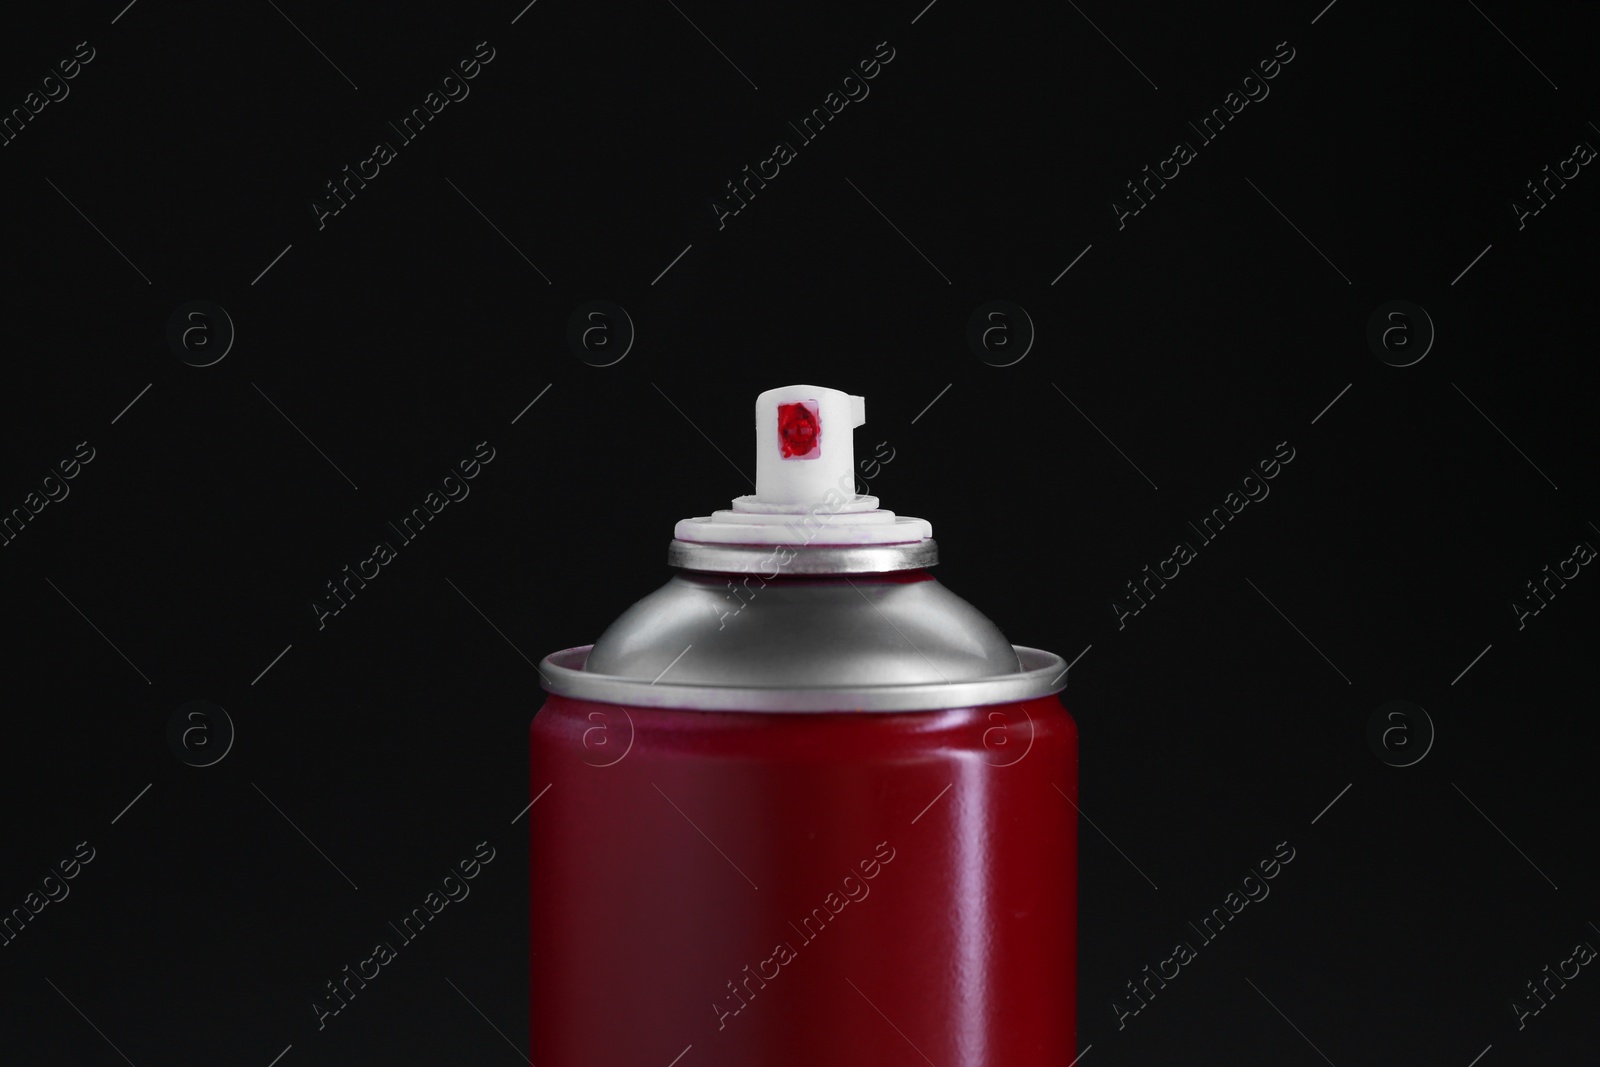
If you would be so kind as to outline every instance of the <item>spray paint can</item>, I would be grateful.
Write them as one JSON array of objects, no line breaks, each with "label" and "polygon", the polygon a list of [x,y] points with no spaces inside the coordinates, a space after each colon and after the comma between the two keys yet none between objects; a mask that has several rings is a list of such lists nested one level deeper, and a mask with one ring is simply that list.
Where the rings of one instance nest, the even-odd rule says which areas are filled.
[{"label": "spray paint can", "polygon": [[929,523],[878,508],[877,498],[856,494],[852,430],[864,422],[863,398],[806,384],[767,391],[756,402],[757,491],[722,511],[678,523],[667,560],[678,573],[621,615],[594,643],[546,656],[540,670],[548,696],[531,727],[531,1060],[541,1067],[653,1064],[686,1067],[856,1067],[930,1063],[943,1067],[1065,1067],[1075,1058],[1077,729],[1057,697],[1067,673],[1061,656],[1010,644],[990,620],[927,573],[938,559]]}]

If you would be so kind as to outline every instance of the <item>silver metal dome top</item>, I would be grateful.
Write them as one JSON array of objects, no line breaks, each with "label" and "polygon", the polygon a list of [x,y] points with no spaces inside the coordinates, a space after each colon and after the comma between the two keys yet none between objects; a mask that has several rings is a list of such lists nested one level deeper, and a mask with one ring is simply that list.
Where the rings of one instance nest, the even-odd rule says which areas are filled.
[{"label": "silver metal dome top", "polygon": [[1060,691],[1066,675],[1064,660],[1052,653],[1013,646],[983,613],[923,572],[778,578],[769,582],[746,574],[681,572],[619,616],[593,644],[548,656],[541,666],[547,690],[567,696],[638,707],[686,708],[708,711],[907,711],[974,706],[1024,700]]},{"label": "silver metal dome top", "polygon": [[821,685],[858,687],[971,681],[1020,671],[1019,657],[997,627],[975,608],[934,580],[887,581],[841,576],[742,584],[737,576],[681,573],[625,611],[595,642],[584,670],[656,684],[744,686],[798,688]]}]

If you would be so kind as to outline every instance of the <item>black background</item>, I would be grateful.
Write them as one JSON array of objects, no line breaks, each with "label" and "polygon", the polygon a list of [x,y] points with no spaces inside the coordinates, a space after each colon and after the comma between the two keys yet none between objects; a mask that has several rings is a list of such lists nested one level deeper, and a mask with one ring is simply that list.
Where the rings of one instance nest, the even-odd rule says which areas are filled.
[{"label": "black background", "polygon": [[[1594,1063],[1600,980],[1586,969],[1520,1031],[1510,1002],[1582,941],[1600,945],[1594,797],[1595,595],[1588,567],[1519,630],[1511,599],[1600,531],[1595,479],[1594,238],[1600,192],[1589,165],[1520,229],[1511,205],[1527,181],[1599,139],[1593,3],[1116,5],[812,4],[765,9],[715,2],[358,5],[112,1],[8,17],[0,43],[0,105],[9,111],[84,39],[96,56],[0,155],[6,217],[0,509],[9,514],[81,440],[95,457],[0,553],[0,592],[8,618],[0,773],[0,910],[11,910],[82,840],[96,857],[0,954],[0,1060],[45,1063],[513,1063],[527,1046],[527,726],[541,696],[531,660],[592,639],[628,604],[663,581],[671,524],[748,491],[750,401],[765,387],[810,381],[868,398],[860,455],[886,440],[895,457],[870,483],[886,507],[933,521],[945,584],[982,607],[1014,641],[1077,657],[1064,698],[1082,730],[1080,1044],[1096,1064]],[[497,857],[430,934],[320,1032],[308,1003],[481,840]],[[1271,892],[1121,1030],[1111,1004],[1280,840],[1297,850]],[[1120,631],[1110,601],[1283,440],[1296,457],[1224,533]],[[320,630],[310,603],[482,440],[496,457],[417,540]],[[720,230],[709,204],[883,40],[895,50],[870,89]],[[495,59],[322,230],[308,205],[483,40]],[[1219,137],[1119,230],[1111,201],[1285,40],[1295,56]],[[1026,307],[1038,337],[1020,363],[988,366],[964,340],[972,310],[996,297]],[[568,349],[567,317],[592,298],[625,306],[638,336],[622,362],[596,368]],[[1420,763],[1387,767],[1365,739],[1373,709],[1395,698],[1425,707],[1438,734]],[[194,698],[224,706],[238,734],[222,762],[188,767],[167,743],[168,717]],[[1368,317],[1394,298],[1424,306],[1438,335],[1424,360],[1395,368],[1367,345]],[[165,340],[169,316],[191,299],[224,306],[238,334],[220,363],[191,367]]]}]

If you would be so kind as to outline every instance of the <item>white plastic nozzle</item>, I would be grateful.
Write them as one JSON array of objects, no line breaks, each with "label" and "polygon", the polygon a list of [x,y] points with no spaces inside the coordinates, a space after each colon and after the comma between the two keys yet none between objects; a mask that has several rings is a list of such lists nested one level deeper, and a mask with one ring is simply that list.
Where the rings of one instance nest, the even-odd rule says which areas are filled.
[{"label": "white plastic nozzle", "polygon": [[855,496],[853,429],[865,423],[865,398],[831,388],[797,385],[768,390],[758,396],[755,407],[757,464],[755,501],[764,504],[792,505],[822,503],[830,490]]},{"label": "white plastic nozzle", "polygon": [[677,540],[725,544],[842,545],[897,544],[931,539],[931,525],[922,519],[900,517],[878,507],[877,497],[857,493],[853,430],[865,423],[865,399],[840,390],[808,385],[796,385],[767,390],[758,396],[755,407],[756,493],[734,499],[730,509],[680,521],[674,530]]}]

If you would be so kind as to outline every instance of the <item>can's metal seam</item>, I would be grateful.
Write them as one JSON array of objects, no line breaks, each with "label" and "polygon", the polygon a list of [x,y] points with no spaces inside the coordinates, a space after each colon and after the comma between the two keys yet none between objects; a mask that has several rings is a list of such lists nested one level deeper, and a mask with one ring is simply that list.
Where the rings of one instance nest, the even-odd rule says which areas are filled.
[{"label": "can's metal seam", "polygon": [[693,710],[711,712],[892,712],[927,711],[1024,701],[1054,694],[1065,688],[1066,666],[1063,657],[1048,651],[1013,645],[1023,669],[1018,673],[957,682],[874,686],[785,688],[679,685],[585,672],[583,668],[592,644],[551,653],[541,663],[542,686],[550,693],[572,698],[633,707]]},{"label": "can's metal seam", "polygon": [[687,570],[735,574],[763,574],[767,577],[872,574],[927,568],[938,564],[938,547],[932,538],[912,542],[875,545],[814,545],[802,542],[796,544],[756,545],[694,542],[674,539],[669,546],[668,565]]}]

